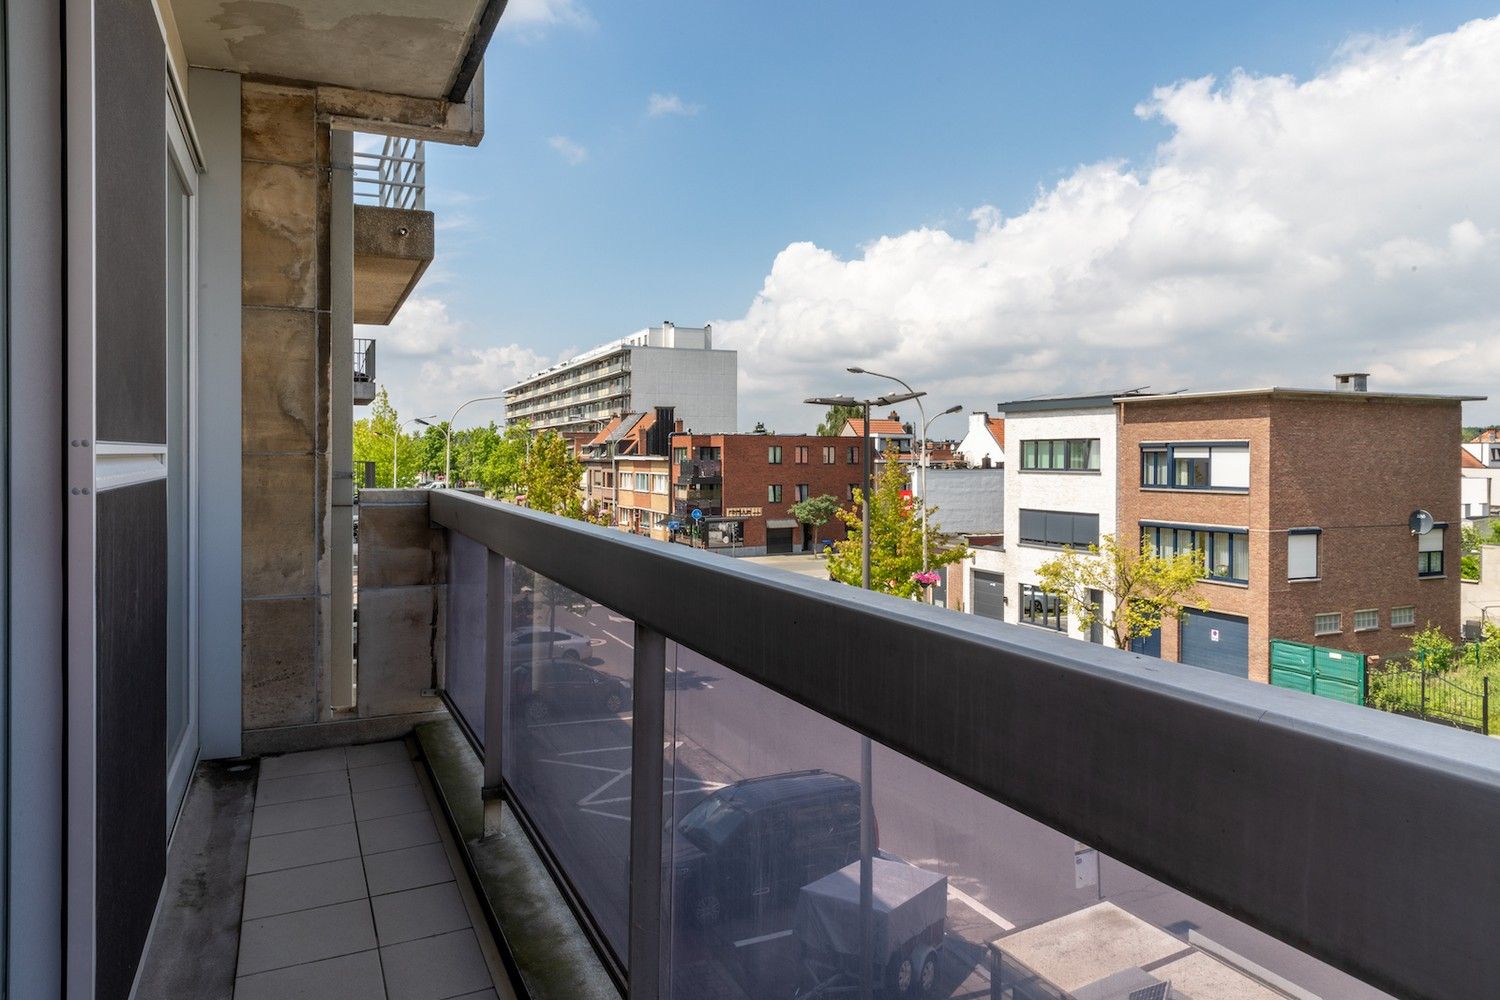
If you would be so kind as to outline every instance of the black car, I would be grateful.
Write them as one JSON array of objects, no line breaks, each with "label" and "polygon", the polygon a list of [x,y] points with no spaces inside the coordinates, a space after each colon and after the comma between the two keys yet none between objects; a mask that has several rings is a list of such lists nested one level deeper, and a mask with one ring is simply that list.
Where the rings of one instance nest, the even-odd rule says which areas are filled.
[{"label": "black car", "polygon": [[629,703],[629,687],[623,681],[570,657],[560,657],[524,665],[515,670],[512,694],[520,706],[524,719],[530,724],[540,724],[555,715],[575,715],[593,713],[616,714]]},{"label": "black car", "polygon": [[[790,905],[801,887],[837,870],[859,858],[860,787],[849,777],[822,770],[805,770],[743,780],[718,789],[686,813],[673,832],[675,897],[679,911],[699,926],[711,926],[729,912],[746,909],[759,898],[776,905]],[[872,832],[878,839],[878,823]]]}]

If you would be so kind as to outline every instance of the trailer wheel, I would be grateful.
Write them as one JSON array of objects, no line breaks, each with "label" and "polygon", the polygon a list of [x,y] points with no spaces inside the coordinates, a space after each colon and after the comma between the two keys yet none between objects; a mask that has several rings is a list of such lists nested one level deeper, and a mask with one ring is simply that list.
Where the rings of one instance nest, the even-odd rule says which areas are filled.
[{"label": "trailer wheel", "polygon": [[701,928],[707,928],[716,925],[722,917],[722,905],[718,896],[710,891],[698,896],[694,902],[693,913],[695,923]]},{"label": "trailer wheel", "polygon": [[935,987],[937,975],[937,958],[935,949],[926,948],[919,950],[925,952],[921,959],[916,981],[916,996],[926,997],[931,995]]},{"label": "trailer wheel", "polygon": [[907,997],[913,995],[916,982],[916,971],[911,955],[902,955],[892,960],[888,973],[888,993],[894,997]]}]

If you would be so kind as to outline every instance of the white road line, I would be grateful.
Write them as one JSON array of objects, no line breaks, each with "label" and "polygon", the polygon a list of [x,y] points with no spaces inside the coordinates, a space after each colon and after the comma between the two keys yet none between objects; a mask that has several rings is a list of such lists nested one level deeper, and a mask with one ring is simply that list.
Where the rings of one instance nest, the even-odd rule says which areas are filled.
[{"label": "white road line", "polygon": [[574,761],[570,761],[542,758],[541,762],[609,773],[615,775],[619,772],[618,768],[587,764]]},{"label": "white road line", "polygon": [[633,649],[633,643],[628,642],[606,629],[600,629],[603,634],[629,648]]},{"label": "white road line", "polygon": [[605,811],[583,807],[580,811],[619,820],[630,821],[629,815],[623,816]]},{"label": "white road line", "polygon": [[950,881],[949,892],[972,909],[978,914],[1006,931],[1014,930],[1015,925],[990,909],[971,896],[953,886]]},{"label": "white road line", "polygon": [[633,748],[629,745],[606,747],[578,750],[559,753],[558,756],[565,757],[606,752],[628,750]]},{"label": "white road line", "polygon": [[734,947],[739,948],[762,943],[790,936],[795,932],[791,929],[781,931],[740,940],[734,942]]},{"label": "white road line", "polygon": [[573,720],[535,724],[529,725],[528,728],[543,728],[615,721],[630,721],[634,718],[632,714],[612,716],[578,720]]}]

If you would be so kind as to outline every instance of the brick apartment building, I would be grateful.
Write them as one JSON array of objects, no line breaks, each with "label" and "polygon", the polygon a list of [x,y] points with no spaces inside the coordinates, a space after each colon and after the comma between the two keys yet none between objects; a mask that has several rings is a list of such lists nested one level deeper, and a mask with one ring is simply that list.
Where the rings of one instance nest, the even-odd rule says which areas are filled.
[{"label": "brick apartment building", "polygon": [[[1339,390],[1260,389],[1130,397],[1117,400],[1118,437],[1119,531],[1123,538],[1143,534],[1163,552],[1195,547],[1204,551],[1209,575],[1197,588],[1210,610],[1189,613],[1138,645],[1144,652],[1266,682],[1270,639],[1285,639],[1386,657],[1408,650],[1412,632],[1432,622],[1456,633],[1459,603],[1460,485],[1453,473],[1452,443],[1460,431],[1462,397],[1368,392],[1363,377],[1340,376]],[[1428,510],[1437,523],[1426,535],[1414,536],[1407,523],[1416,510]]]},{"label": "brick apartment building", "polygon": [[[846,437],[807,435],[717,434],[680,433],[672,435],[672,517],[685,522],[695,507],[703,513],[708,547],[749,555],[813,550],[813,532],[790,515],[790,508],[802,499],[827,494],[847,504],[861,481],[861,444]],[[844,524],[836,520],[816,530],[818,543],[845,537]]]}]

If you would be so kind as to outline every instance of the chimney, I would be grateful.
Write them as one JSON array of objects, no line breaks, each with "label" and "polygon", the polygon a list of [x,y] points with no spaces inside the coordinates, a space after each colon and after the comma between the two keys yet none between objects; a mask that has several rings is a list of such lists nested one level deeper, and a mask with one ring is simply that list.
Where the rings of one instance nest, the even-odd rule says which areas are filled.
[{"label": "chimney", "polygon": [[1360,372],[1335,373],[1335,390],[1342,392],[1368,392],[1368,381],[1369,373]]},{"label": "chimney", "polygon": [[674,433],[682,433],[684,429],[683,420],[679,418],[674,421]]}]

